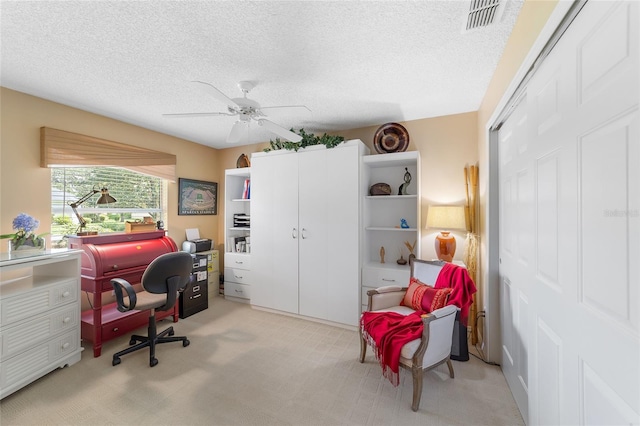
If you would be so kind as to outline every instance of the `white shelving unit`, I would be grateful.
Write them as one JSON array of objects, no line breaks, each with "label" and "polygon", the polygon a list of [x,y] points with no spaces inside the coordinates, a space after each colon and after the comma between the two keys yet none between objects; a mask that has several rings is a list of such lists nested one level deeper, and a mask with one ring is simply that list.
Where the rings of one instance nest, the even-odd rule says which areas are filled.
[{"label": "white shelving unit", "polygon": [[[420,181],[419,166],[420,160],[418,150],[407,152],[371,155],[363,157],[363,170],[364,178],[369,187],[377,183],[388,183],[391,188],[391,195],[364,196],[363,203],[363,260],[361,300],[362,307],[366,307],[367,299],[366,292],[371,289],[387,285],[395,285],[404,286],[408,285],[410,273],[409,264],[400,265],[396,262],[401,256],[408,261],[409,253],[404,241],[415,244],[414,254],[420,258]],[[407,188],[407,195],[398,195],[399,189],[403,183],[406,170],[411,174],[411,181]],[[381,264],[381,247],[385,248],[385,262]],[[401,219],[405,219],[409,227],[401,228]]]},{"label": "white shelving unit", "polygon": [[[227,299],[248,303],[250,298],[251,271],[250,266],[250,245],[251,227],[243,227],[234,226],[234,215],[240,214],[245,215],[250,219],[251,213],[251,200],[243,195],[245,191],[245,182],[251,178],[251,168],[238,168],[225,170],[225,224],[224,283],[223,293]],[[245,244],[237,244],[231,240],[240,237],[245,239]]]}]

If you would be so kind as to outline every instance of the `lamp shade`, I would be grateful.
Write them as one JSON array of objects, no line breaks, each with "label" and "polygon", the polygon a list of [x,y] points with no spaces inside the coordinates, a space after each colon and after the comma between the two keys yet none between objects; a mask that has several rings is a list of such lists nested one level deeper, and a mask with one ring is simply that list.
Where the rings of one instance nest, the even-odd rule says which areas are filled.
[{"label": "lamp shade", "polygon": [[463,230],[466,229],[464,206],[429,206],[426,224],[427,228],[435,228],[448,230],[459,229]]},{"label": "lamp shade", "polygon": [[116,202],[117,200],[109,194],[108,189],[104,186],[101,190],[101,195],[98,200],[96,204],[107,204]]},{"label": "lamp shade", "polygon": [[442,230],[437,236],[435,242],[435,249],[438,259],[450,262],[453,260],[456,248],[456,241],[454,236],[450,234],[449,230],[460,229],[466,229],[465,215],[463,206],[429,206],[426,224],[427,228],[437,228]]}]

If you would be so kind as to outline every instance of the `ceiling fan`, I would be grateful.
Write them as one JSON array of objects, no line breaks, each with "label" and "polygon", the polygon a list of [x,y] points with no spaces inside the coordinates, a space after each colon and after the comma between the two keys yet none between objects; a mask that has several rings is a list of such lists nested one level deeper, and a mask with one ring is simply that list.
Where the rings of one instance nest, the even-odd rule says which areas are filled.
[{"label": "ceiling fan", "polygon": [[228,112],[177,113],[163,114],[164,117],[172,117],[176,118],[185,117],[228,116],[237,116],[238,119],[232,128],[227,138],[227,143],[236,143],[248,129],[249,123],[254,120],[261,126],[284,139],[294,142],[298,142],[303,138],[299,135],[265,118],[267,116],[261,111],[265,109],[288,108],[304,108],[310,111],[305,105],[298,105],[261,107],[257,101],[247,98],[247,94],[255,87],[254,83],[247,81],[240,81],[237,85],[242,92],[244,96],[240,98],[230,98],[223,93],[211,84],[200,81],[192,81],[201,85],[204,90],[215,99],[226,104]]}]

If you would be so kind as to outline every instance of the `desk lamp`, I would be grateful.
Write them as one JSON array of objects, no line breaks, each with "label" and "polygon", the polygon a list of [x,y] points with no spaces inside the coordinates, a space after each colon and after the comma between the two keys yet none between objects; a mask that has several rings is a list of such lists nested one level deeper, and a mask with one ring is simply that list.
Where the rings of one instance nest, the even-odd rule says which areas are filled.
[{"label": "desk lamp", "polygon": [[115,198],[109,195],[108,189],[104,187],[100,190],[94,188],[88,193],[75,202],[69,204],[77,218],[79,222],[79,226],[76,235],[79,236],[96,235],[99,233],[96,231],[83,231],[86,226],[86,220],[81,216],[77,210],[77,207],[92,197],[95,193],[101,192],[101,197],[97,200],[97,204],[107,204],[116,202]]},{"label": "desk lamp", "polygon": [[456,248],[456,241],[454,236],[450,234],[450,230],[459,229],[463,230],[466,229],[464,206],[429,206],[426,228],[438,228],[443,230],[435,238],[435,249],[438,259],[449,262],[453,260]]}]

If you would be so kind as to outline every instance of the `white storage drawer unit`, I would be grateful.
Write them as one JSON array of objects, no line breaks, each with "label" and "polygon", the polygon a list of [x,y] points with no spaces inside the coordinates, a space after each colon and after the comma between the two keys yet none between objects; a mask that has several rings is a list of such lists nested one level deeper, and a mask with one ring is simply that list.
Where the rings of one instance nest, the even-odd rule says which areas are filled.
[{"label": "white storage drawer unit", "polygon": [[74,364],[81,360],[80,315],[79,291],[80,287],[80,250],[75,250],[53,251],[24,253],[18,252],[0,254],[0,399],[7,396],[55,369]]}]

